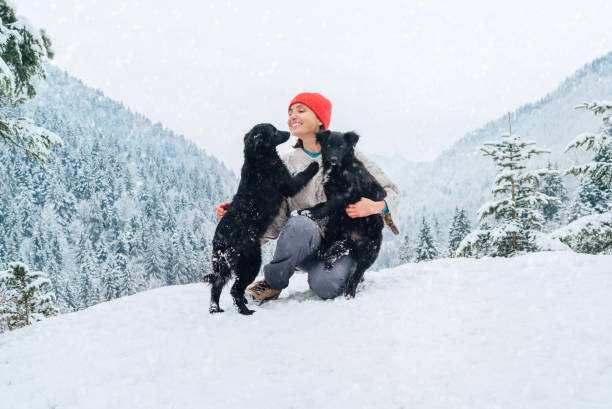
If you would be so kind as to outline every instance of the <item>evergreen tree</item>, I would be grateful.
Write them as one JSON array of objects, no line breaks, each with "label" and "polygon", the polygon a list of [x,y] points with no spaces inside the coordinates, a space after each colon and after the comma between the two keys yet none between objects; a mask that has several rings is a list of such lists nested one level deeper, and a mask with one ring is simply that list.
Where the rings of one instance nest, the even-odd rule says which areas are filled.
[{"label": "evergreen tree", "polygon": [[81,260],[79,272],[80,278],[79,288],[77,297],[79,309],[83,309],[92,306],[99,302],[99,296],[97,288],[96,288],[92,279],[92,265],[90,257],[86,256]]},{"label": "evergreen tree", "polygon": [[438,217],[434,215],[432,218],[432,236],[434,240],[434,244],[437,249],[442,249],[444,246],[444,238],[442,232],[442,228],[439,222]]},{"label": "evergreen tree", "polygon": [[152,283],[155,287],[159,285],[162,281],[165,275],[162,273],[164,264],[163,258],[161,252],[161,243],[157,242],[152,242],[152,245],[148,252],[146,253],[144,263],[145,261],[145,267],[146,280]]},{"label": "evergreen tree", "polygon": [[101,279],[101,283],[102,297],[104,301],[109,301],[117,297],[119,286],[117,268],[114,255],[109,257],[107,262]]},{"label": "evergreen tree", "polygon": [[455,253],[461,242],[470,232],[471,229],[470,222],[465,213],[464,209],[455,208],[455,212],[449,233],[449,241],[448,252],[450,257],[454,257]]},{"label": "evergreen tree", "polygon": [[586,109],[591,111],[596,115],[601,114],[603,123],[598,133],[586,132],[578,136],[567,145],[566,151],[582,147],[588,151],[594,152],[595,156],[593,160],[587,163],[571,167],[566,173],[574,175],[586,175],[595,182],[600,182],[609,188],[612,188],[612,102],[591,102],[575,107],[578,109]]},{"label": "evergreen tree", "polygon": [[53,293],[49,292],[50,282],[41,272],[30,272],[28,268],[25,264],[13,262],[9,264],[9,269],[5,271],[0,271],[0,287],[3,291],[3,300],[0,304],[0,321],[3,321],[9,329],[13,329],[25,326],[49,316],[57,313],[55,306],[55,297]]},{"label": "evergreen tree", "polygon": [[42,270],[45,263],[45,256],[46,252],[45,245],[43,237],[43,232],[40,226],[40,223],[38,223],[35,229],[33,236],[33,240],[32,253],[30,257],[30,262],[34,269],[38,271]]},{"label": "evergreen tree", "polygon": [[399,263],[402,264],[410,262],[410,261],[412,257],[412,252],[410,240],[409,235],[410,234],[406,233],[403,238],[399,249]]},{"label": "evergreen tree", "polygon": [[130,266],[126,264],[125,267],[119,270],[117,280],[117,297],[132,295],[136,292],[136,286],[134,278]]},{"label": "evergreen tree", "polygon": [[[500,172],[495,179],[493,193],[495,200],[482,206],[478,213],[481,219],[492,217],[498,223],[492,230],[487,232],[477,231],[467,236],[463,243],[473,249],[467,249],[462,245],[458,250],[459,254],[478,253],[482,252],[473,247],[488,248],[487,253],[492,256],[509,256],[519,251],[532,251],[536,250],[533,233],[542,229],[544,219],[540,211],[541,206],[551,203],[559,203],[558,199],[536,191],[535,187],[539,182],[541,177],[548,175],[552,172],[546,169],[532,171],[525,171],[526,167],[525,162],[534,156],[550,152],[541,148],[535,147],[535,142],[524,142],[517,135],[513,135],[510,124],[510,134],[502,134],[502,139],[494,142],[485,142],[480,149],[484,155],[492,158]],[[508,119],[510,123],[510,113]]]},{"label": "evergreen tree", "polygon": [[18,207],[19,211],[19,216],[21,228],[24,237],[32,237],[33,231],[33,227],[34,211],[32,201],[32,195],[30,190],[22,192]]},{"label": "evergreen tree", "polygon": [[550,173],[543,176],[537,190],[542,193],[550,197],[557,197],[560,203],[553,202],[549,202],[543,205],[541,209],[543,215],[546,222],[560,222],[561,216],[561,211],[563,207],[568,200],[567,189],[566,189],[562,178],[559,173],[557,164],[553,169],[552,163],[548,162],[547,169]]},{"label": "evergreen tree", "polygon": [[71,283],[66,279],[63,286],[63,291],[61,292],[61,296],[65,305],[67,306],[70,311],[77,311],[79,308],[78,296],[73,289]]},{"label": "evergreen tree", "polygon": [[604,252],[609,252],[612,247],[612,220],[609,215],[612,208],[612,102],[592,102],[576,107],[590,110],[596,115],[601,114],[603,123],[598,133],[587,132],[580,135],[567,145],[566,151],[582,147],[594,153],[593,159],[587,163],[571,167],[566,173],[577,176],[582,175],[575,199],[571,207],[569,217],[570,224],[556,232],[556,237],[576,251],[596,254]]},{"label": "evergreen tree", "polygon": [[612,208],[612,189],[608,188],[601,180],[593,180],[588,177],[583,177],[580,182],[579,186],[576,193],[576,199],[579,203],[581,207],[580,216],[594,214],[599,214],[607,212],[608,210]]},{"label": "evergreen tree", "polygon": [[64,264],[63,254],[61,248],[59,240],[56,234],[51,234],[50,238],[51,242],[46,259],[46,264],[45,268],[51,281],[53,290],[58,294],[61,293],[62,272]]},{"label": "evergreen tree", "polygon": [[[38,31],[33,29],[31,24],[23,17],[16,14],[14,9],[4,0],[0,0],[0,60],[3,66],[0,70],[0,109],[14,108],[36,95],[33,83],[36,77],[46,79],[45,66],[49,59],[53,57],[50,41],[43,30]],[[0,138],[14,148],[24,152],[27,156],[43,162],[53,146],[62,146],[62,141],[56,134],[34,125],[31,120],[22,117],[16,118],[0,114]]]},{"label": "evergreen tree", "polygon": [[439,252],[435,246],[430,228],[423,216],[422,224],[414,251],[415,255],[415,262],[418,262],[432,260],[438,257]]},{"label": "evergreen tree", "polygon": [[64,227],[68,226],[71,223],[75,213],[76,213],[75,202],[76,200],[73,194],[65,189],[63,185],[59,184],[54,196],[53,201],[54,209],[58,217],[58,221],[61,226]]}]

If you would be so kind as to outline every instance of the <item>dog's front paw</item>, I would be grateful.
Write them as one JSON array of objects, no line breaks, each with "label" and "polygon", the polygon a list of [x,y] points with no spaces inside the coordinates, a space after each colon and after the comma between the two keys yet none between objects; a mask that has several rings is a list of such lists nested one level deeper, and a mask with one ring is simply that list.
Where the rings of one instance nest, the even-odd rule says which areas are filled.
[{"label": "dog's front paw", "polygon": [[356,293],[357,286],[351,282],[349,280],[349,282],[346,286],[345,290],[344,291],[344,295],[346,299],[351,299],[355,297]]},{"label": "dog's front paw", "polygon": [[307,170],[308,174],[313,175],[319,170],[319,164],[316,162],[312,162],[307,168]]},{"label": "dog's front paw", "polygon": [[212,303],[209,307],[209,313],[213,314],[216,313],[220,313],[224,312],[224,310],[220,308],[221,307],[217,304]]},{"label": "dog's front paw", "polygon": [[348,290],[344,292],[344,296],[346,300],[355,298],[356,292],[356,290]]}]

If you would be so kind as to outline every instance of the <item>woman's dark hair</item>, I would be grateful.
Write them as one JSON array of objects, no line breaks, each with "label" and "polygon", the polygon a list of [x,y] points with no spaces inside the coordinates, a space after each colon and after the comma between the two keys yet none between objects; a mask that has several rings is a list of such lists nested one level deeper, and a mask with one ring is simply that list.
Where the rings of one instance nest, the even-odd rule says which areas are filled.
[{"label": "woman's dark hair", "polygon": [[[303,144],[302,140],[298,138],[297,142],[296,142],[292,147],[296,149],[299,148],[303,148]],[[319,130],[320,131],[321,131],[325,130],[323,125],[320,125]]]}]

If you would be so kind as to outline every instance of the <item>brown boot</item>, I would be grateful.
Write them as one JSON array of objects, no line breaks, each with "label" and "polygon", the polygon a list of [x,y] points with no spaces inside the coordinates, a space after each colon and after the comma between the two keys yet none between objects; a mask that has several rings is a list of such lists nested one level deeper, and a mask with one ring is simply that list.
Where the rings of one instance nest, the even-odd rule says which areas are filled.
[{"label": "brown boot", "polygon": [[252,284],[246,289],[246,293],[254,300],[262,302],[262,303],[269,300],[277,300],[282,290],[278,290],[271,288],[265,280],[260,280]]}]

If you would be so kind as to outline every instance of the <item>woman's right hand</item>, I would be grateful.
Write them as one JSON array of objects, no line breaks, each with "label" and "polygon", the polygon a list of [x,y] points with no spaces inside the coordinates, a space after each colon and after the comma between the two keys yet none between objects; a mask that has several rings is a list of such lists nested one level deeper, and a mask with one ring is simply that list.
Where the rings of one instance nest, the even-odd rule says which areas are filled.
[{"label": "woman's right hand", "polygon": [[224,216],[227,211],[228,207],[230,206],[231,202],[224,202],[215,207],[215,210],[217,214],[219,219],[220,219]]}]

